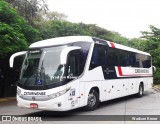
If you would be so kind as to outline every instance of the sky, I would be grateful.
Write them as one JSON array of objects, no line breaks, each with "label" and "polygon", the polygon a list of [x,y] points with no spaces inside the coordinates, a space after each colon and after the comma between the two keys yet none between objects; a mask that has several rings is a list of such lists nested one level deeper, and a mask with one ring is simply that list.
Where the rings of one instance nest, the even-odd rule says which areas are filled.
[{"label": "sky", "polygon": [[69,21],[79,23],[77,22],[82,22],[86,24],[96,24],[96,25],[111,31],[115,31],[128,38],[137,38],[141,36],[140,30],[141,31],[150,31],[149,26],[149,25],[153,25],[159,28],[160,28],[160,0],[47,0],[48,6],[50,11],[56,11],[62,13],[63,13],[68,16],[67,20]]}]

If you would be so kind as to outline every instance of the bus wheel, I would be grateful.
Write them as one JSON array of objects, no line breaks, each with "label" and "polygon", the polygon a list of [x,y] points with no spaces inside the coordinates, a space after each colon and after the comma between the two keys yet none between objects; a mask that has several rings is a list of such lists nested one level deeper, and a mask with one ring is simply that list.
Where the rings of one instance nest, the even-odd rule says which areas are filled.
[{"label": "bus wheel", "polygon": [[94,110],[98,107],[99,103],[99,95],[94,89],[90,91],[88,95],[88,102],[86,107],[85,105],[85,110],[90,111]]},{"label": "bus wheel", "polygon": [[144,90],[144,88],[142,82],[139,86],[139,92],[137,93],[137,97],[139,97],[139,98],[143,96]]}]

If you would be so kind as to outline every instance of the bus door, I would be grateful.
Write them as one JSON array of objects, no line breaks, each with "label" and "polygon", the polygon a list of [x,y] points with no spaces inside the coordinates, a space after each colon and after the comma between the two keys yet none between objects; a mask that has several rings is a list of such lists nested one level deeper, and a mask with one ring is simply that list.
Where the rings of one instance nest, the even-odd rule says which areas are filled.
[{"label": "bus door", "polygon": [[69,95],[70,104],[72,108],[74,108],[79,107],[80,97],[80,82],[78,77],[79,77],[83,70],[82,71],[83,67],[82,69],[81,67],[83,63],[82,62],[82,55],[80,50],[76,50],[72,51],[69,53],[67,67],[67,78],[68,82],[71,82],[67,84],[69,88],[70,87],[71,87]]}]

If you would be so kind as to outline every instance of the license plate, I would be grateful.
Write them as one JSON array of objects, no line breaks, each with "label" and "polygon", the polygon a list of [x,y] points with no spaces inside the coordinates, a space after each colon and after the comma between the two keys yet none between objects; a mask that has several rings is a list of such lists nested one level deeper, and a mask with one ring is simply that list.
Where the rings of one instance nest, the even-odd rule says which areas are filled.
[{"label": "license plate", "polygon": [[34,103],[31,103],[30,106],[30,108],[38,108],[38,104]]}]

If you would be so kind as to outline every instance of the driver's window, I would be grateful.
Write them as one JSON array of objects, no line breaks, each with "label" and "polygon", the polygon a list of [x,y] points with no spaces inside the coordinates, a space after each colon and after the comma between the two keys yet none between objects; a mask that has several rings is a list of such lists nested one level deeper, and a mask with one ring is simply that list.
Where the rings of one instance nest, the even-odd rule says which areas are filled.
[{"label": "driver's window", "polygon": [[77,63],[78,64],[77,62],[76,64],[77,60],[76,56],[71,55],[69,61],[68,74],[68,75],[72,76],[76,76],[77,71],[78,71],[76,67]]},{"label": "driver's window", "polygon": [[82,72],[82,68],[83,70],[82,66],[83,62],[82,60],[82,56],[80,52],[72,52],[69,54],[68,65],[68,76],[73,79],[74,78],[75,78],[81,74]]}]

